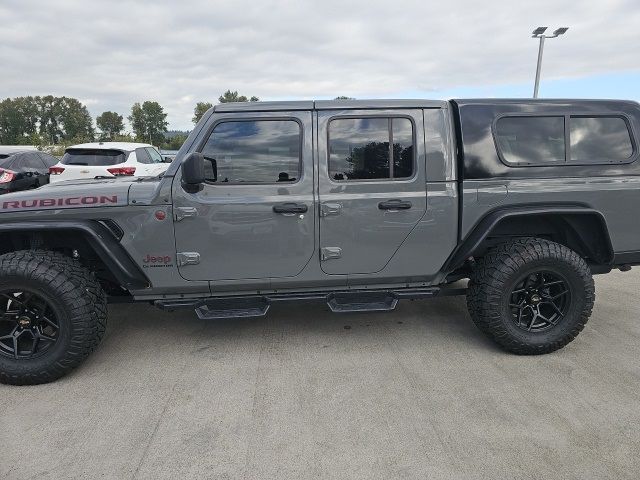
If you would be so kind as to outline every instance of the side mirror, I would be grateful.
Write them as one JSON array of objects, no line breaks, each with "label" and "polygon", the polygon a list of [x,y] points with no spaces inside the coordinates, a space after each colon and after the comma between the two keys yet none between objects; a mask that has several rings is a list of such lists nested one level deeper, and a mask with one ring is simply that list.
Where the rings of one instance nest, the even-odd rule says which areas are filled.
[{"label": "side mirror", "polygon": [[163,156],[163,163],[172,163],[172,162],[175,157],[176,156]]},{"label": "side mirror", "polygon": [[189,193],[196,193],[202,189],[205,180],[204,165],[204,158],[202,154],[197,152],[192,152],[186,156],[182,162],[181,168],[182,174],[182,183],[183,189]]}]

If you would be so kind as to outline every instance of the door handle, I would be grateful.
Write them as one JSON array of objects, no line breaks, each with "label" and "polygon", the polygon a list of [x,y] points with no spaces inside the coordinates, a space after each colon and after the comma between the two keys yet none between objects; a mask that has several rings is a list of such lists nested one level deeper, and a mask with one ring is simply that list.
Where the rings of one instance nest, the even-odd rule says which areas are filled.
[{"label": "door handle", "polygon": [[273,212],[281,214],[288,214],[305,213],[309,210],[306,204],[295,203],[291,202],[286,202],[284,203],[277,204],[273,206]]},{"label": "door handle", "polygon": [[412,208],[412,203],[409,201],[397,199],[393,199],[391,200],[385,201],[378,203],[378,208],[381,210],[406,210]]}]

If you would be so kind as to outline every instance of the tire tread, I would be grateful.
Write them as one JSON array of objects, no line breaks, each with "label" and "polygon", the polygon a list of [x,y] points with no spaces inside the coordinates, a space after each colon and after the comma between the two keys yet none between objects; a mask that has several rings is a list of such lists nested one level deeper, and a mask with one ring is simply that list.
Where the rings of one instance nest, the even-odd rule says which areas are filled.
[{"label": "tire tread", "polygon": [[19,385],[47,383],[61,377],[79,365],[99,344],[105,334],[107,321],[107,306],[106,295],[93,273],[83,266],[76,260],[59,252],[43,250],[23,250],[8,253],[0,256],[0,278],[7,276],[16,276],[40,285],[45,284],[48,289],[54,292],[70,312],[69,324],[71,327],[69,344],[61,356],[53,361],[45,368],[34,371],[27,362],[14,362],[3,360],[0,372],[0,383]]},{"label": "tire tread", "polygon": [[[574,251],[563,245],[544,239],[532,237],[523,237],[502,243],[491,249],[477,262],[470,280],[467,295],[467,304],[471,318],[479,329],[506,350],[516,354],[529,355],[550,353],[567,345],[582,331],[591,314],[595,298],[594,282],[589,268],[585,260]],[[504,318],[501,307],[506,282],[523,267],[536,260],[551,260],[567,264],[577,272],[584,285],[584,301],[582,307],[572,322],[571,328],[552,341],[542,344],[527,343],[513,336],[505,327],[504,321],[512,321]]]}]

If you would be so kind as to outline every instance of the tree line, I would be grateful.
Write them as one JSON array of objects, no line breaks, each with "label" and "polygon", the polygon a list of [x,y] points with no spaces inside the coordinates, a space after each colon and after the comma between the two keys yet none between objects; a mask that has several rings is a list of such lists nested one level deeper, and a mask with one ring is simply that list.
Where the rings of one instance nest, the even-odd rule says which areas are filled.
[{"label": "tree line", "polygon": [[0,103],[0,144],[41,144],[45,143],[56,144],[66,140],[79,140],[93,137],[94,131],[92,119],[86,107],[77,99],[66,97],[48,96],[30,96],[4,99]]},{"label": "tree line", "polygon": [[[66,145],[101,140],[146,142],[167,149],[178,149],[186,139],[188,132],[167,134],[168,128],[167,115],[161,105],[155,101],[135,102],[127,118],[130,124],[133,134],[125,133],[124,116],[116,112],[106,111],[96,117],[95,126],[86,106],[77,99],[64,96],[45,95],[8,98],[0,101],[0,145],[32,145],[45,146]],[[218,99],[218,103],[259,101],[258,97],[241,95],[236,91],[227,90]],[[192,120],[194,126],[213,105],[209,102],[198,102],[194,108]],[[336,99],[350,99],[350,97],[336,97]]]},{"label": "tree line", "polygon": [[[182,145],[188,132],[166,135],[168,131],[167,115],[161,105],[155,101],[134,102],[127,119],[131,126],[132,134],[125,134],[124,116],[114,111],[106,111],[97,116],[94,122],[86,106],[77,99],[64,96],[45,95],[47,96],[28,96],[9,98],[0,101],[0,144],[9,145],[66,145],[97,140],[138,141],[151,143],[158,146],[170,149],[177,149]],[[258,101],[257,97],[253,96],[249,98],[234,91],[229,90],[219,97],[219,102],[248,101]],[[199,101],[194,110],[194,125],[212,104]]]},{"label": "tree line", "polygon": [[80,143],[97,140],[137,140],[151,142],[159,146],[165,143],[164,134],[167,130],[168,124],[163,108],[158,102],[150,101],[134,104],[128,117],[132,127],[133,135],[124,135],[124,119],[122,115],[110,111],[104,112],[96,118],[96,128],[86,106],[77,99],[64,96],[45,95],[8,98],[0,101],[0,144],[11,145],[54,145]]}]

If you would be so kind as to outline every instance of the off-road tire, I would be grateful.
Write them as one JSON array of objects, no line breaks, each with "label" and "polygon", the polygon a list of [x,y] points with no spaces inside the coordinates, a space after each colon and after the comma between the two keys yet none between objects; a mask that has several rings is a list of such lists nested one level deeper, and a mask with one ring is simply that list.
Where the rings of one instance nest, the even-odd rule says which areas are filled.
[{"label": "off-road tire", "polygon": [[[590,317],[595,297],[594,284],[590,269],[585,261],[574,251],[560,244],[543,239],[526,237],[515,239],[492,248],[477,262],[470,280],[467,295],[467,303],[470,315],[477,327],[507,351],[518,354],[529,355],[550,353],[563,347],[576,338]],[[547,330],[538,332],[526,331],[515,323],[510,305],[511,298],[516,282],[529,272],[534,272],[539,271],[554,271],[565,279],[570,291],[570,301],[565,315],[555,324]]]},{"label": "off-road tire", "polygon": [[50,382],[63,376],[79,365],[99,344],[105,333],[107,317],[107,308],[106,295],[93,274],[76,260],[61,253],[41,250],[25,250],[8,253],[0,256],[0,290],[8,288],[15,289],[23,288],[28,289],[45,299],[55,309],[59,322],[59,331],[57,340],[51,348],[36,358],[13,358],[0,355],[0,383],[19,385],[30,385]]}]

